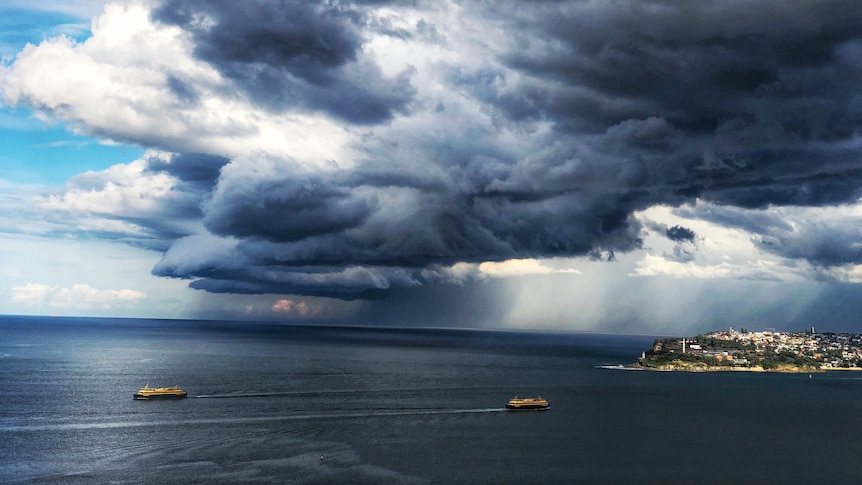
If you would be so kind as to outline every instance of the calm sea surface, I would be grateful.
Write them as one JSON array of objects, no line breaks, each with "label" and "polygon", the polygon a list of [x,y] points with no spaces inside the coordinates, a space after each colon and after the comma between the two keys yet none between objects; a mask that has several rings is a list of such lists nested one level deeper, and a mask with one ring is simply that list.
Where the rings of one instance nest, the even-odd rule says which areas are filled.
[{"label": "calm sea surface", "polygon": [[[612,370],[596,366],[632,362],[652,343],[653,337],[548,334],[441,330],[397,330],[297,327],[217,322],[0,317],[0,483],[55,483],[837,483],[862,482],[862,373],[837,372],[807,375],[736,373],[695,374]],[[133,401],[132,394],[146,383],[155,386],[179,385],[190,393],[185,401]],[[552,403],[549,411],[512,413],[502,407],[515,393],[524,396],[540,394]]]}]

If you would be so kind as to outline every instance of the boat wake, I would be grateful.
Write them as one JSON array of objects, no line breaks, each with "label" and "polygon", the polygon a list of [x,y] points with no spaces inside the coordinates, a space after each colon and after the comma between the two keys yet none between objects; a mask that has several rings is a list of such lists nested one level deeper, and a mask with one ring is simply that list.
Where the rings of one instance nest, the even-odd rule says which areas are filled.
[{"label": "boat wake", "polygon": [[89,422],[67,423],[14,424],[0,425],[0,433],[51,431],[104,429],[139,428],[190,425],[208,425],[241,424],[288,421],[342,419],[405,416],[441,415],[474,414],[506,412],[506,408],[475,408],[473,409],[417,409],[341,412],[268,416],[209,418],[178,420],[137,421]]},{"label": "boat wake", "polygon": [[338,389],[306,391],[294,391],[248,392],[209,394],[189,395],[188,398],[211,399],[261,398],[282,397],[312,397],[338,395],[375,394],[381,394],[420,391],[438,391],[447,392],[467,390],[472,391],[479,389],[497,389],[490,386],[474,386],[470,387],[450,387],[428,388],[404,388],[371,390],[367,389]]},{"label": "boat wake", "polygon": [[205,399],[229,399],[252,398],[294,397],[313,397],[333,395],[366,394],[372,392],[367,390],[333,390],[331,391],[291,391],[269,392],[229,393],[231,394],[205,394],[188,396],[192,398]]},{"label": "boat wake", "polygon": [[594,368],[601,369],[615,370],[632,371],[641,371],[645,369],[634,367],[630,367],[623,364],[606,364],[604,365],[598,365]]},{"label": "boat wake", "polygon": [[188,397],[203,399],[223,399],[246,398],[269,397],[281,397],[300,396],[306,394],[299,392],[260,392],[256,393],[247,393],[225,394],[214,394],[194,395]]}]

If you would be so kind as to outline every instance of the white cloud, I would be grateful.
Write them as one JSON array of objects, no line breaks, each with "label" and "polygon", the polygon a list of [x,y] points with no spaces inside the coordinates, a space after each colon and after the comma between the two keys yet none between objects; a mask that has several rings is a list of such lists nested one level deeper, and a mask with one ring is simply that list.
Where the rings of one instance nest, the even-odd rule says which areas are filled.
[{"label": "white cloud", "polygon": [[669,260],[661,256],[646,254],[637,264],[636,270],[629,275],[636,276],[669,276],[679,278],[723,278],[780,280],[787,281],[801,279],[798,272],[775,262],[761,259],[743,264],[731,264],[727,262],[712,265],[693,262],[682,262]]},{"label": "white cloud", "polygon": [[147,163],[143,160],[137,160],[130,163],[115,165],[101,172],[89,172],[76,176],[67,183],[65,192],[57,195],[47,195],[35,200],[40,207],[50,210],[59,210],[84,214],[105,214],[152,215],[162,209],[165,199],[180,197],[180,193],[173,190],[176,181],[169,174],[146,172]]},{"label": "white cloud", "polygon": [[516,259],[499,262],[484,262],[478,265],[478,271],[482,274],[491,277],[509,277],[527,275],[549,274],[554,273],[581,273],[577,269],[571,268],[555,268],[545,263],[544,260],[532,259]]},{"label": "white cloud", "polygon": [[27,285],[12,288],[12,292],[11,301],[14,303],[22,303],[30,305],[40,305],[46,301],[48,295],[52,290],[52,286],[30,283],[25,284]]},{"label": "white cloud", "polygon": [[[195,317],[194,305],[201,293],[188,288],[188,281],[159,278],[150,274],[150,270],[159,258],[159,253],[130,245],[94,238],[57,238],[5,233],[0,239],[0,252],[3,256],[3,263],[0,267],[0,314],[43,314],[52,313],[72,315],[183,318]],[[142,295],[146,298],[135,298]]]},{"label": "white cloud", "polygon": [[32,306],[42,306],[46,305],[55,308],[66,308],[81,309],[100,308],[104,309],[146,298],[146,293],[130,289],[104,290],[94,288],[86,284],[75,284],[70,288],[60,287],[34,283],[28,283],[23,286],[11,288],[11,302]]},{"label": "white cloud", "polygon": [[7,231],[36,235],[77,237],[83,233],[102,235],[110,239],[123,239],[128,242],[168,244],[160,240],[165,237],[172,239],[178,234],[191,234],[203,232],[199,209],[201,194],[180,189],[178,180],[167,173],[149,170],[146,159],[165,155],[150,151],[141,159],[125,164],[118,164],[99,172],[85,172],[70,179],[62,189],[48,192],[43,188],[10,185],[6,195],[0,198],[0,226]]},{"label": "white cloud", "polygon": [[688,247],[693,260],[679,261],[670,256],[674,243],[658,231],[649,231],[645,239],[645,253],[629,276],[668,276],[678,278],[711,278],[754,279],[795,282],[805,279],[815,281],[826,280],[847,283],[862,283],[862,266],[850,263],[826,265],[816,260],[809,261],[806,256],[814,257],[824,254],[852,254],[858,247],[862,217],[862,203],[820,207],[774,207],[752,210],[740,208],[726,208],[699,201],[694,205],[673,208],[666,206],[654,206],[635,214],[647,227],[656,223],[665,226],[681,225],[694,231],[698,236],[697,246]]},{"label": "white cloud", "polygon": [[573,267],[581,258],[569,258],[541,259],[526,258],[528,259],[513,259],[500,262],[493,262],[471,263],[461,262],[439,271],[455,281],[464,281],[470,279],[499,278],[509,278],[530,275],[543,275],[559,273],[580,274],[579,270]]},{"label": "white cloud", "polygon": [[[697,239],[697,251],[698,263],[717,264],[723,260],[738,261],[746,261],[759,259],[759,252],[752,242],[753,234],[737,228],[724,226],[697,218],[687,216],[686,208],[692,207],[675,208],[663,205],[657,205],[635,213],[635,217],[648,227],[654,222],[669,227],[680,225],[695,232]],[[645,238],[644,246],[648,252],[667,252],[672,250],[674,243],[666,238],[665,234],[650,231]],[[697,203],[709,205],[703,201]]]},{"label": "white cloud", "polygon": [[[68,122],[74,128],[103,138],[158,147],[175,152],[203,152],[233,157],[259,151],[299,159],[306,163],[328,167],[333,159],[343,166],[352,162],[355,156],[349,147],[349,132],[322,116],[295,113],[273,114],[253,106],[243,96],[236,94],[214,68],[193,58],[191,38],[182,29],[151,22],[146,1],[107,5],[103,14],[94,20],[92,36],[79,44],[66,37],[53,38],[24,48],[9,67],[0,67],[0,91],[10,105],[25,104],[36,107],[43,120],[49,122],[55,118]],[[180,82],[190,87],[199,104],[185,99],[171,88],[171,82]]]}]

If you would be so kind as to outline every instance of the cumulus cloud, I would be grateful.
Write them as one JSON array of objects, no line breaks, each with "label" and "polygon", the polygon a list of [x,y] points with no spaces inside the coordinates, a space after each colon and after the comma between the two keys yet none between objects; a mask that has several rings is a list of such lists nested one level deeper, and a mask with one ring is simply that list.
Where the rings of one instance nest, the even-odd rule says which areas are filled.
[{"label": "cumulus cloud", "polygon": [[7,104],[31,107],[45,121],[63,120],[76,130],[105,139],[179,153],[207,153],[219,155],[234,155],[252,150],[266,150],[272,153],[302,157],[306,163],[324,163],[335,158],[344,158],[343,146],[344,130],[335,123],[313,113],[266,112],[254,107],[248,97],[212,65],[194,57],[193,33],[153,20],[151,12],[159,3],[144,0],[107,4],[102,14],[93,21],[92,36],[79,43],[63,36],[46,40],[38,45],[29,45],[17,55],[12,65],[0,67],[0,89]]},{"label": "cumulus cloud", "polygon": [[295,313],[301,316],[313,316],[320,312],[320,308],[312,308],[306,301],[298,301],[286,299],[282,299],[275,302],[272,306],[271,311],[275,313],[291,314]]},{"label": "cumulus cloud", "polygon": [[[126,177],[120,170],[73,179],[64,196],[45,199],[50,208],[137,207],[138,225],[173,243],[153,274],[193,279],[193,287],[215,292],[305,294],[349,299],[370,298],[436,281],[452,281],[457,272],[494,276],[541,272],[549,259],[624,253],[644,248],[646,226],[634,214],[661,205],[683,208],[697,218],[756,233],[760,251],[829,271],[861,262],[854,213],[836,211],[834,220],[814,223],[814,211],[854,204],[862,194],[859,130],[862,114],[857,87],[862,79],[862,11],[851,1],[814,1],[789,5],[745,0],[724,5],[684,2],[595,3],[501,1],[489,5],[448,2],[309,2],[167,0],[109,5],[94,24],[92,37],[78,44],[62,37],[26,47],[0,74],[0,86],[7,103],[31,107],[47,118],[64,120],[83,132],[171,152],[172,156],[125,166],[151,184],[133,202],[110,184]],[[666,226],[664,236],[678,245],[664,256],[644,260],[637,274],[685,274],[691,277],[767,278],[771,268],[699,261],[684,245],[700,241],[701,231],[689,224]],[[156,220],[197,220],[196,229],[158,226]],[[130,224],[128,216],[105,219]],[[59,68],[68,75],[48,76]]]},{"label": "cumulus cloud", "polygon": [[69,288],[45,285],[36,283],[28,283],[27,285],[11,288],[11,302],[33,306],[47,305],[56,308],[72,308],[77,309],[100,308],[108,308],[146,298],[146,293],[130,289],[108,290],[97,289],[85,284],[76,284]]},{"label": "cumulus cloud", "polygon": [[12,289],[12,296],[11,298],[13,302],[31,304],[38,304],[43,302],[51,288],[50,286],[31,283],[29,283],[21,287],[16,287]]},{"label": "cumulus cloud", "polygon": [[[38,210],[45,224],[41,231],[47,234],[62,234],[74,236],[93,236],[123,241],[132,244],[158,250],[166,250],[177,238],[203,231],[200,221],[202,214],[200,206],[209,195],[216,178],[211,174],[208,180],[187,180],[189,176],[182,172],[187,169],[183,161],[191,156],[171,156],[161,153],[149,152],[141,159],[125,164],[118,164],[99,172],[85,172],[70,179],[62,188],[18,199],[17,204],[24,211]],[[218,172],[219,163],[210,163],[208,170]]]}]

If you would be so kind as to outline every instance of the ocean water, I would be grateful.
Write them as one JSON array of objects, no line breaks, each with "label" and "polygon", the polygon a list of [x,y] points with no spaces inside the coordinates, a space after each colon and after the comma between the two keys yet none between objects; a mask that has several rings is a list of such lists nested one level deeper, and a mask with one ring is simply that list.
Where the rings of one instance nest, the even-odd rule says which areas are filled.
[{"label": "ocean water", "polygon": [[[697,374],[625,371],[601,366],[632,362],[652,343],[653,337],[442,330],[327,328],[215,322],[17,317],[0,318],[0,483],[791,483],[859,483],[862,472],[862,373],[780,374],[730,373]],[[190,396],[180,401],[134,401],[131,395],[146,383],[155,386],[179,384]],[[551,402],[551,410],[538,412],[505,412],[504,403],[516,393],[522,396],[540,394]]]}]

